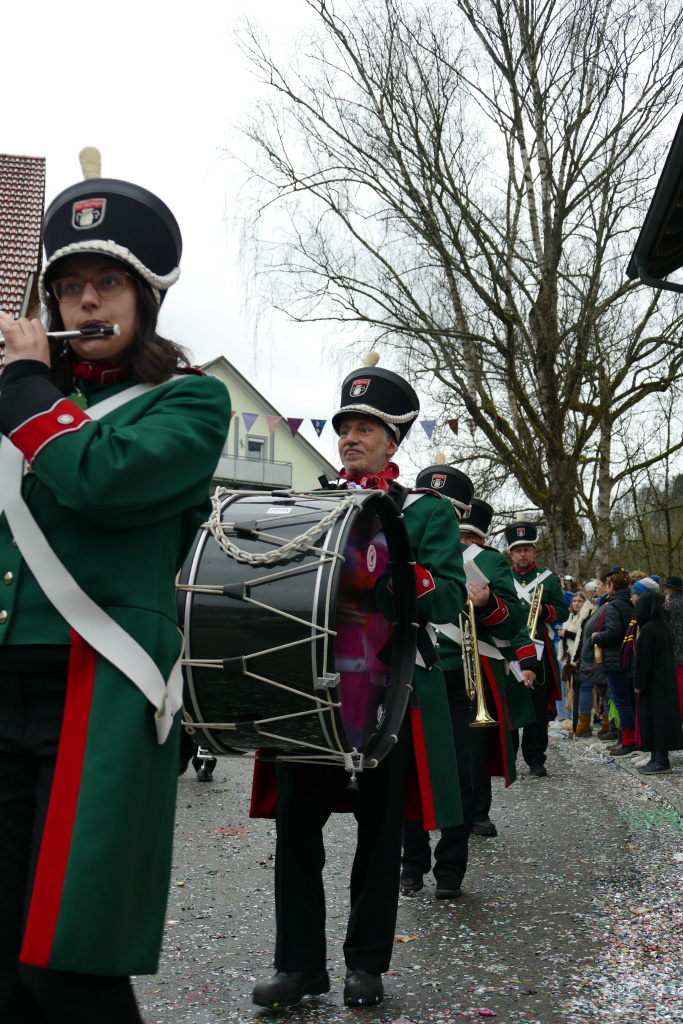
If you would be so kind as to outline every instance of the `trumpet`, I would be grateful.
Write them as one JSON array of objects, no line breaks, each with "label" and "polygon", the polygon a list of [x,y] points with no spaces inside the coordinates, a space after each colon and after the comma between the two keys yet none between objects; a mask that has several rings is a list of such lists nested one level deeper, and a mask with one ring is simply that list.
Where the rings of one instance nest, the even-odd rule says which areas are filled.
[{"label": "trumpet", "polygon": [[536,634],[542,601],[544,586],[542,583],[537,583],[533,588],[529,610],[527,621],[527,625],[530,634],[530,638],[534,641]]},{"label": "trumpet", "polygon": [[489,714],[487,710],[477,642],[477,635],[474,604],[470,598],[467,603],[467,611],[460,614],[459,619],[464,676],[466,693],[470,700],[476,700],[476,711],[474,720],[470,723],[470,727],[477,727],[494,725],[498,724]]}]

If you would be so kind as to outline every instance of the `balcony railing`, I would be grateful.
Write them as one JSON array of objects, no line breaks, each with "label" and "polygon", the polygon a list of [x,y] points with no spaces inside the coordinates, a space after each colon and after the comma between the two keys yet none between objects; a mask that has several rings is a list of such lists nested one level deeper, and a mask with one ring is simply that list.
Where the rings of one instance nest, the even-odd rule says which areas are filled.
[{"label": "balcony railing", "polygon": [[221,481],[264,486],[265,487],[292,487],[292,463],[272,461],[253,458],[236,458],[222,454],[219,460],[218,465],[214,474],[214,478]]}]

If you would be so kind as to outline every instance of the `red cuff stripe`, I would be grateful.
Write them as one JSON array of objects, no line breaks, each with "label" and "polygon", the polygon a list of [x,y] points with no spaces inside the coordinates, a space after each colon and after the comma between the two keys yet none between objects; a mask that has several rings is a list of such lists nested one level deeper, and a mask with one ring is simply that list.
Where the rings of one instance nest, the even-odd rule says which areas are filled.
[{"label": "red cuff stripe", "polygon": [[544,613],[542,621],[546,623],[554,623],[557,619],[557,614],[554,607],[551,605],[543,603],[542,606],[543,613]]},{"label": "red cuff stripe", "polygon": [[537,653],[535,644],[531,643],[516,650],[516,659],[521,662],[522,660],[530,658],[536,661],[537,659]]},{"label": "red cuff stripe", "polygon": [[51,793],[42,839],[20,959],[22,963],[40,967],[48,966],[59,914],[77,808],[85,752],[96,663],[96,652],[72,630],[66,697],[61,735]]},{"label": "red cuff stripe", "polygon": [[477,619],[482,626],[496,626],[505,621],[509,614],[509,610],[503,601],[495,594],[493,596],[496,602],[496,607],[492,613],[485,618]]},{"label": "red cuff stripe", "polygon": [[91,422],[90,416],[68,399],[60,399],[48,410],[32,417],[16,428],[8,437],[20,451],[31,465],[38,454],[49,442],[62,435],[79,430],[86,423]]},{"label": "red cuff stripe", "polygon": [[415,568],[417,595],[418,599],[436,589],[434,579],[429,571],[416,563]]},{"label": "red cuff stripe", "polygon": [[426,745],[421,715],[419,707],[410,707],[410,716],[413,746],[422,806],[422,826],[425,831],[434,831],[437,826]]}]

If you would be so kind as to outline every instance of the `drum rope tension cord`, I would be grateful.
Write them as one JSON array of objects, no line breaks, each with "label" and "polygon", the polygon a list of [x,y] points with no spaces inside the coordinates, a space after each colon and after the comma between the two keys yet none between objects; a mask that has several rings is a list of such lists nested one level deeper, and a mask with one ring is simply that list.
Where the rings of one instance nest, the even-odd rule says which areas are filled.
[{"label": "drum rope tension cord", "polygon": [[225,535],[224,527],[232,524],[223,524],[221,517],[221,498],[234,492],[222,487],[217,487],[211,499],[212,509],[207,522],[208,529],[222,550],[230,557],[239,562],[243,562],[253,566],[272,565],[311,543],[351,507],[359,504],[353,493],[337,503],[327,515],[318,522],[312,525],[308,530],[277,548],[262,554],[242,550]]}]

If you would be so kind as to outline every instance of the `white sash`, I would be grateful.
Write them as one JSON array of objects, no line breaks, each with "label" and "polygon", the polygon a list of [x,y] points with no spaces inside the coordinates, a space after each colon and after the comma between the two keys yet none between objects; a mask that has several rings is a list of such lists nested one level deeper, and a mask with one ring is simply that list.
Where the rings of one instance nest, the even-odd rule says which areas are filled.
[{"label": "white sash", "polygon": [[[441,624],[435,624],[434,629],[439,631],[461,646],[462,644],[462,638],[460,628],[452,623],[443,623]],[[489,658],[497,660],[504,660],[503,656],[498,648],[491,645],[477,637],[477,647],[480,654]]]},{"label": "white sash", "polygon": [[553,573],[550,569],[547,569],[527,584],[522,584],[514,577],[514,585],[519,598],[531,604],[533,590],[536,585],[541,583]]},{"label": "white sash", "polygon": [[[54,553],[23,499],[21,493],[24,460],[22,452],[4,437],[0,446],[0,493],[10,529],[21,553],[45,595],[71,627],[91,646],[135,684],[154,707],[158,743],[164,743],[171,729],[174,715],[182,705],[182,671],[179,657],[172,670],[167,683],[153,660],[137,641],[132,637],[86,594]],[[91,419],[100,419],[119,407],[160,385],[140,384],[121,392],[87,410]]]}]

